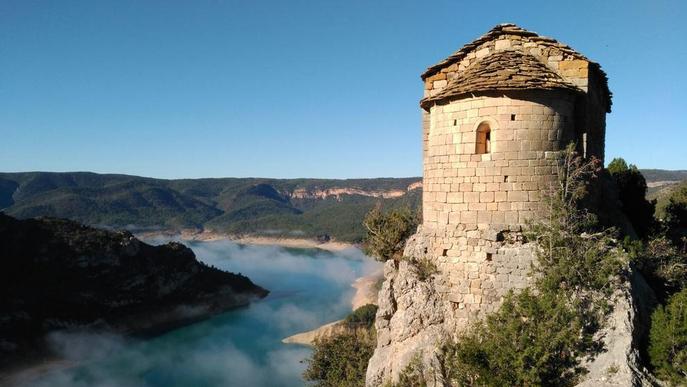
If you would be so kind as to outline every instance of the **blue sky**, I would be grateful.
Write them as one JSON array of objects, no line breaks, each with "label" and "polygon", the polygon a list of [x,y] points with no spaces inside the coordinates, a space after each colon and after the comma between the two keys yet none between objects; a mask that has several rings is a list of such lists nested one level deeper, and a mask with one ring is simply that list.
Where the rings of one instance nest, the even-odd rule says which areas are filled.
[{"label": "blue sky", "polygon": [[607,161],[619,155],[642,168],[687,169],[687,85],[684,66],[687,61],[687,1],[368,1],[278,1],[166,0],[58,1],[0,0],[0,171],[91,171],[171,178],[241,176],[354,178],[421,175],[420,114],[418,102],[422,95],[421,71],[503,21],[561,40],[601,64],[608,74],[614,97],[613,112],[607,116]]}]

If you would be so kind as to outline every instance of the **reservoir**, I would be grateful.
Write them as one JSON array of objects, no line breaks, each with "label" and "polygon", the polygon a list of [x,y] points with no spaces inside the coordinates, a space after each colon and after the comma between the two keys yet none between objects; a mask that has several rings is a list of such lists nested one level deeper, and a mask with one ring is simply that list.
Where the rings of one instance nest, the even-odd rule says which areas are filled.
[{"label": "reservoir", "polygon": [[[62,355],[76,365],[51,372],[33,385],[40,386],[280,386],[287,387],[304,385],[301,375],[306,366],[303,361],[311,353],[308,347],[280,343],[282,339],[296,333],[313,329],[323,324],[345,317],[351,310],[351,299],[355,290],[350,286],[355,279],[378,269],[380,265],[355,248],[332,252],[316,249],[283,248],[278,246],[240,245],[228,240],[212,241],[181,241],[194,250],[199,260],[221,269],[246,275],[255,283],[270,290],[269,296],[243,307],[217,315],[207,320],[177,329],[151,339],[139,340],[110,335],[82,333],[52,335],[51,342]],[[160,239],[146,242],[161,243],[168,241]]]}]

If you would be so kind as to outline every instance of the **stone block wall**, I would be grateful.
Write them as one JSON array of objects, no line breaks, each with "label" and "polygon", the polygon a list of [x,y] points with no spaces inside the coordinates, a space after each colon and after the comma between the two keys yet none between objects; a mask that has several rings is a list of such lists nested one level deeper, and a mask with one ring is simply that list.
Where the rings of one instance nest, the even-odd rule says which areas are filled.
[{"label": "stone block wall", "polygon": [[[578,121],[577,135],[576,137],[582,149],[582,134],[587,133],[587,155],[593,155],[597,157],[603,162],[604,155],[605,129],[605,113],[608,108],[600,89],[602,80],[594,69],[597,65],[581,58],[579,54],[574,54],[568,49],[563,49],[564,45],[553,40],[541,37],[532,37],[504,34],[493,40],[489,40],[478,46],[464,57],[460,62],[454,63],[442,69],[438,72],[424,79],[424,97],[433,96],[439,92],[459,73],[481,58],[493,52],[503,50],[519,50],[525,53],[533,55],[569,82],[587,93],[587,97],[576,102],[578,112],[583,116]],[[425,152],[428,138],[429,126],[429,112],[423,110],[423,142]]]},{"label": "stone block wall", "polygon": [[[541,198],[557,181],[556,156],[575,136],[574,110],[576,97],[567,91],[529,91],[478,95],[431,107],[429,114],[429,126],[424,164],[423,219],[422,235],[427,249],[426,256],[436,261],[441,273],[437,279],[437,290],[446,302],[456,328],[461,328],[474,316],[492,311],[499,303],[501,297],[511,288],[523,288],[527,285],[530,266],[534,256],[531,247],[524,243],[520,231],[527,221],[541,211]],[[477,127],[484,122],[490,123],[491,151],[485,154],[475,154]]]}]

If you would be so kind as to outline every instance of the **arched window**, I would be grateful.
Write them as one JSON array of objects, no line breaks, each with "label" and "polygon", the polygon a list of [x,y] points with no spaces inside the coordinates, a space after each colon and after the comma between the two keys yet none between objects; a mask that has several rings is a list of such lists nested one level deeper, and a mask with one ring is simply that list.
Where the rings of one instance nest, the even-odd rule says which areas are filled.
[{"label": "arched window", "polygon": [[484,122],[478,126],[476,135],[476,154],[483,154],[490,153],[491,147],[491,130],[489,124]]}]

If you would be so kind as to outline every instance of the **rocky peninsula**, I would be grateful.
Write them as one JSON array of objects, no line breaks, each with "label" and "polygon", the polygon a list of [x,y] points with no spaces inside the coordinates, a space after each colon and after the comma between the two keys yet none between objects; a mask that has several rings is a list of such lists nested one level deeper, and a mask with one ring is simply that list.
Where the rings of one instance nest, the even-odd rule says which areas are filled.
[{"label": "rocky peninsula", "polygon": [[198,261],[190,249],[179,243],[152,246],[142,242],[126,231],[109,231],[85,226],[73,221],[51,218],[19,220],[0,213],[0,256],[2,260],[0,302],[0,368],[6,368],[50,355],[43,338],[49,332],[62,329],[84,329],[103,330],[126,334],[145,334],[158,333],[248,303],[253,299],[265,297],[269,292],[242,275],[225,272]]}]

